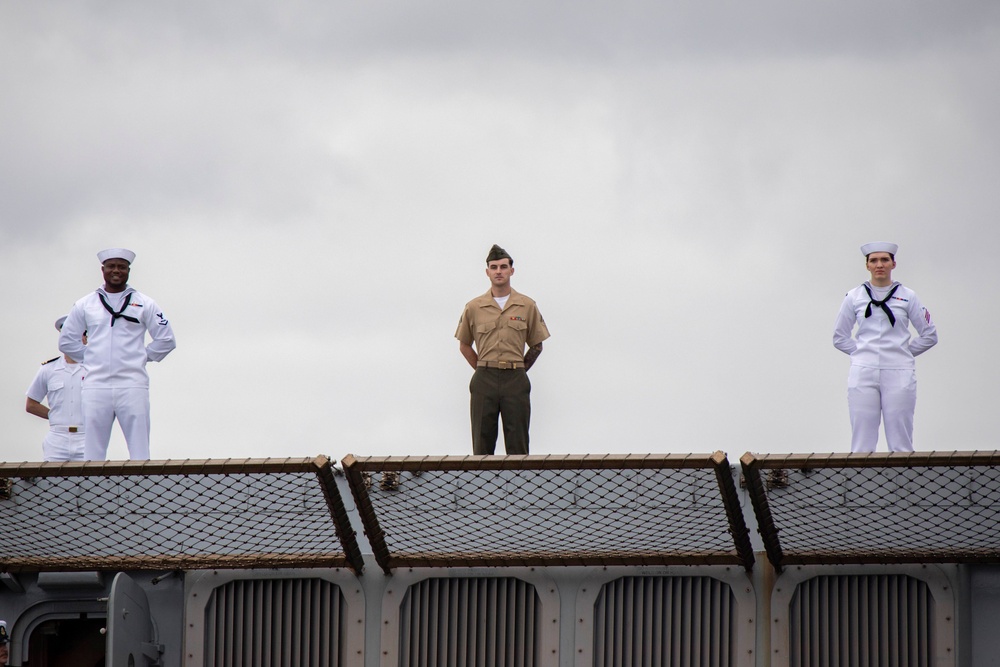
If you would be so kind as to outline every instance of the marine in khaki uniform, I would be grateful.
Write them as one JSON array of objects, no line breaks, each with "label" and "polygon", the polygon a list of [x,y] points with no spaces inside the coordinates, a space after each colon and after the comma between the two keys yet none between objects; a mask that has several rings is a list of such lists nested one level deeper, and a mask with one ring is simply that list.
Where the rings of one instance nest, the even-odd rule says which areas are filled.
[{"label": "marine in khaki uniform", "polygon": [[493,244],[486,261],[486,274],[491,284],[490,290],[466,304],[455,335],[462,354],[475,371],[470,384],[473,453],[479,455],[494,455],[498,434],[498,421],[502,419],[506,454],[529,454],[530,384],[526,373],[542,352],[542,343],[550,334],[534,300],[511,289],[510,280],[514,272],[513,260],[503,248]]}]

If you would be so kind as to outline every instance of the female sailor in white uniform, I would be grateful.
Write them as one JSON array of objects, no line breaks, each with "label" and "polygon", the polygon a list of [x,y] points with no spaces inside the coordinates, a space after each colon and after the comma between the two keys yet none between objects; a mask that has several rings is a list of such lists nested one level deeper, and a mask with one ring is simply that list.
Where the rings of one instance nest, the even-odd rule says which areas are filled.
[{"label": "female sailor in white uniform", "polygon": [[[933,347],[938,341],[936,329],[929,313],[914,292],[891,278],[895,266],[896,243],[867,243],[861,247],[871,279],[847,293],[837,317],[833,337],[833,346],[852,357],[848,385],[848,400],[852,429],[852,452],[875,452],[880,420],[883,424],[889,451],[913,451],[912,441],[913,421],[916,397],[915,357]],[[911,338],[910,324],[918,334]]]}]

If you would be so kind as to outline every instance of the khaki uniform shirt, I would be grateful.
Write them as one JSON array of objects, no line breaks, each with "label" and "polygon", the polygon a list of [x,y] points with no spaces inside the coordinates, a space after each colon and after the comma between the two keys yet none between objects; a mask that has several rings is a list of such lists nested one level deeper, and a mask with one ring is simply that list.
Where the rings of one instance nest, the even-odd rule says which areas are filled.
[{"label": "khaki uniform shirt", "polygon": [[535,302],[531,298],[512,290],[502,312],[490,291],[466,304],[455,335],[460,342],[470,345],[474,343],[479,360],[491,362],[502,361],[523,361],[525,348],[534,346],[549,338],[550,334]]}]

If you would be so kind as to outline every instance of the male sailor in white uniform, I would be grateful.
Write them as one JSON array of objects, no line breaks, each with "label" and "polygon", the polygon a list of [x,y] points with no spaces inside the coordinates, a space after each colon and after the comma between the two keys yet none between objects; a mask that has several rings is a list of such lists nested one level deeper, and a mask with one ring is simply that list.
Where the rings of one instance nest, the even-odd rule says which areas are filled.
[{"label": "male sailor in white uniform", "polygon": [[[67,355],[61,355],[43,363],[26,393],[26,412],[49,421],[49,432],[43,442],[43,461],[83,461],[85,454],[84,442],[85,438],[81,395],[84,372],[82,366]],[[62,316],[55,323],[56,331],[61,331],[66,316]],[[86,345],[86,334],[81,340]]]},{"label": "male sailor in white uniform", "polygon": [[[82,394],[85,433],[85,459],[105,461],[113,423],[116,417],[126,440],[130,460],[146,460],[150,458],[149,378],[145,366],[148,361],[161,361],[176,345],[172,327],[154,300],[128,286],[130,266],[136,256],[132,251],[121,248],[111,248],[98,253],[105,285],[76,302],[62,328],[59,345],[61,351],[84,365],[85,375]],[[80,338],[86,330],[89,343],[85,347]],[[146,345],[147,331],[152,340]]]},{"label": "male sailor in white uniform", "polygon": [[[853,430],[851,452],[875,452],[881,419],[889,451],[913,452],[912,437],[916,393],[915,358],[938,343],[937,331],[929,313],[914,292],[891,278],[892,271],[896,266],[895,255],[898,249],[896,243],[867,243],[861,247],[871,279],[847,293],[837,317],[833,337],[833,346],[852,357],[848,385],[848,401]],[[911,338],[910,324],[916,329],[917,337]]]}]

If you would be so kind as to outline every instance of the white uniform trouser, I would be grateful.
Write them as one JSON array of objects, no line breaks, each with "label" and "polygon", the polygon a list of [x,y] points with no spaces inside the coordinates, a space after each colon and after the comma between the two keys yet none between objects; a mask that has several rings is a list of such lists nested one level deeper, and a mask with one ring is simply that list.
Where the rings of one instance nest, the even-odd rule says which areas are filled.
[{"label": "white uniform trouser", "polygon": [[911,369],[880,369],[851,365],[848,382],[848,401],[853,434],[851,452],[876,452],[880,421],[882,421],[889,450],[906,452],[913,451],[912,441],[913,423],[916,398],[916,382],[915,371]]},{"label": "white uniform trouser", "polygon": [[113,422],[117,418],[127,444],[130,460],[149,460],[149,439],[150,429],[148,388],[141,387],[123,388],[101,388],[85,387],[82,392],[82,403],[86,436],[85,447],[85,459],[101,461],[106,459]]},{"label": "white uniform trouser", "polygon": [[76,433],[60,432],[51,429],[43,441],[43,453],[44,461],[85,461],[85,434],[81,432]]}]

